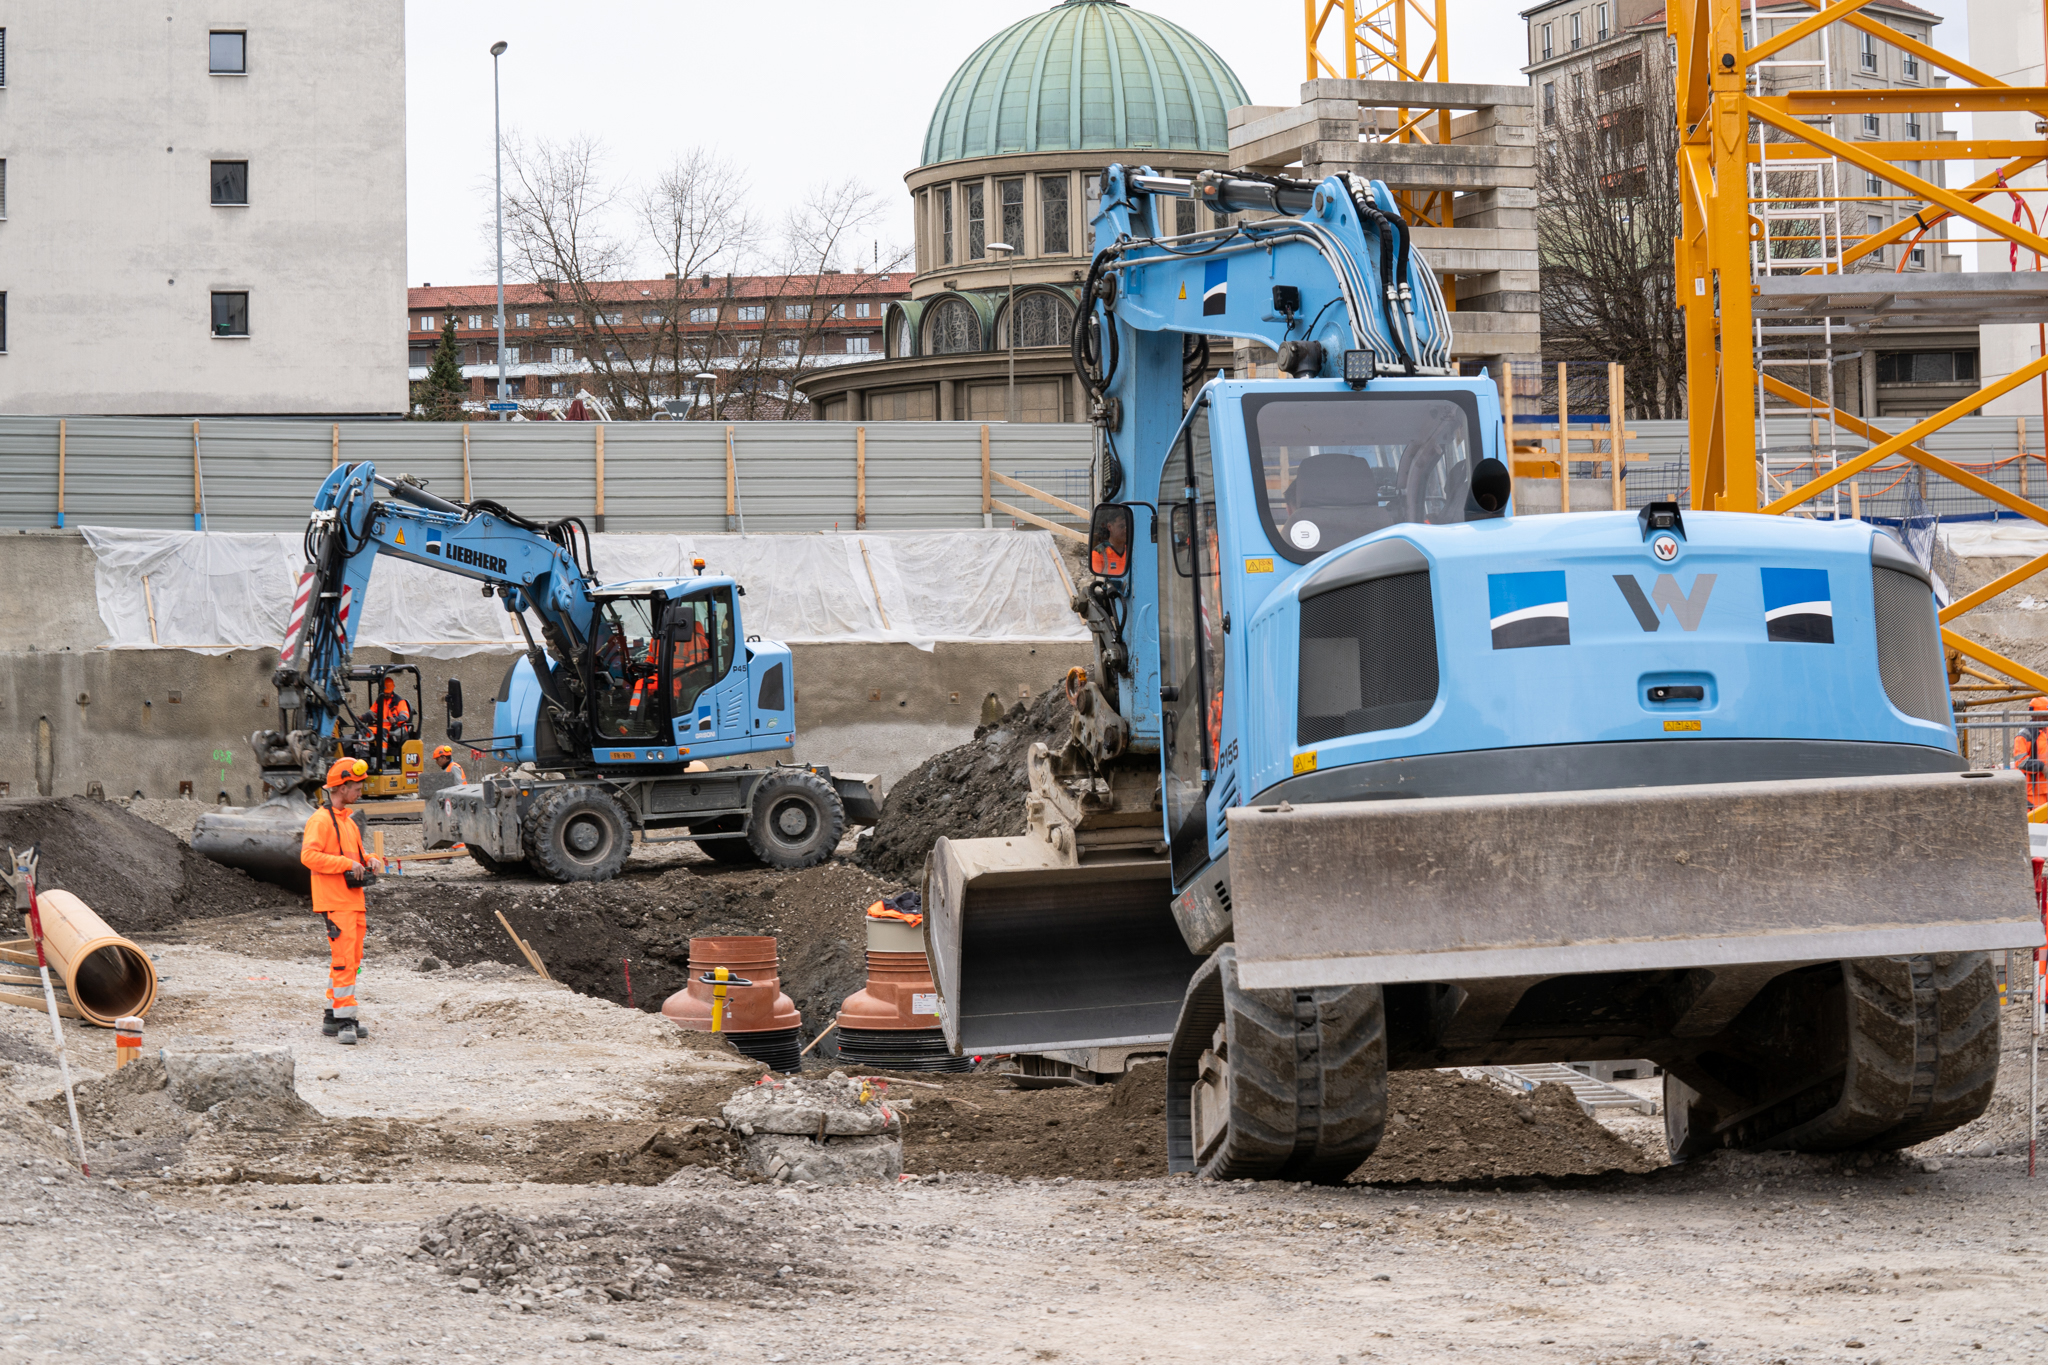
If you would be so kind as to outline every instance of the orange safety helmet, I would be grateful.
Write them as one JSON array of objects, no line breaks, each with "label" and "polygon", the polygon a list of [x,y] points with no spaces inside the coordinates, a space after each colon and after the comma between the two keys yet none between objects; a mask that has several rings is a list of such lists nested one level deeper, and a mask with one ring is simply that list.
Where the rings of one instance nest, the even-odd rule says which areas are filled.
[{"label": "orange safety helmet", "polygon": [[387,676],[382,679],[381,690],[385,693],[395,693],[395,681],[391,676]]},{"label": "orange safety helmet", "polygon": [[335,760],[329,769],[324,787],[331,790],[353,782],[363,781],[368,776],[368,765],[366,760],[343,758]]},{"label": "orange safety helmet", "polygon": [[452,761],[453,751],[451,747],[447,745],[437,746],[431,757],[445,766],[447,762]]},{"label": "orange safety helmet", "polygon": [[2029,704],[2030,710],[2037,711],[2048,711],[2048,696],[2037,696],[2031,700]]}]

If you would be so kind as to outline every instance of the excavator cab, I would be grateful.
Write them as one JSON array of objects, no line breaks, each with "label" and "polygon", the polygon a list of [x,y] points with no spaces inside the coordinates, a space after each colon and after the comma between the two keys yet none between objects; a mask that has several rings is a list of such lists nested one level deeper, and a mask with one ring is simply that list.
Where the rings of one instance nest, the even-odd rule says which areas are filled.
[{"label": "excavator cab", "polygon": [[[419,669],[412,665],[369,665],[349,669],[349,681],[366,684],[363,708],[339,729],[335,755],[360,758],[369,765],[364,799],[387,799],[418,796],[424,756],[420,725],[423,709]],[[391,692],[384,691],[387,680],[393,684]]]}]

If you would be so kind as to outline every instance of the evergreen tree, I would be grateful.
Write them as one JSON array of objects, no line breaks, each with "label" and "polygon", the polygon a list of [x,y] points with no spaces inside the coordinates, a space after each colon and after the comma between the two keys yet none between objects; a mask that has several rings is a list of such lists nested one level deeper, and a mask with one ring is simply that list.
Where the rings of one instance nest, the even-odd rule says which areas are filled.
[{"label": "evergreen tree", "polygon": [[415,420],[458,421],[466,417],[462,405],[469,387],[461,372],[453,316],[444,320],[439,343],[426,377],[414,386],[412,415]]}]

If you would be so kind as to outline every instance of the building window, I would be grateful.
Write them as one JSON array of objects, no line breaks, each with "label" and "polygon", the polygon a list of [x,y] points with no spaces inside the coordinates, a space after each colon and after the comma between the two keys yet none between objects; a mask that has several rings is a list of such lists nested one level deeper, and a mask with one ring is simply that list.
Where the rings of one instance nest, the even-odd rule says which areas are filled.
[{"label": "building window", "polygon": [[1635,53],[1601,67],[1596,71],[1596,91],[1606,93],[1633,85],[1641,78],[1643,64],[1641,54]]},{"label": "building window", "polygon": [[801,341],[797,339],[782,339],[779,343],[780,354],[785,357],[791,357],[798,356],[802,350]]},{"label": "building window", "polygon": [[7,217],[6,206],[6,172],[7,164],[5,158],[0,158],[0,221],[4,221]]},{"label": "building window", "polygon": [[1001,212],[1002,242],[1012,247],[1014,253],[1023,253],[1025,249],[1024,234],[1024,180],[1019,178],[997,181]]},{"label": "building window", "polygon": [[913,354],[913,333],[908,313],[899,311],[895,320],[893,336],[893,350],[889,353],[894,357],[907,357]]},{"label": "building window", "polygon": [[1606,42],[1610,35],[1610,9],[1608,3],[1600,3],[1595,6],[1596,24],[1596,41]]},{"label": "building window", "polygon": [[505,364],[510,365],[520,364],[520,347],[508,345],[502,349],[500,353]]},{"label": "building window", "polygon": [[967,182],[962,185],[966,221],[967,241],[967,260],[980,260],[986,257],[986,244],[984,194],[985,186],[979,182]]},{"label": "building window", "polygon": [[1918,112],[1910,112],[1905,115],[1904,126],[1904,135],[1907,140],[1919,140],[1921,136],[1921,124]]},{"label": "building window", "polygon": [[1543,116],[1545,123],[1555,122],[1556,110],[1556,90],[1554,82],[1544,82],[1542,89],[1542,104]]},{"label": "building window", "polygon": [[743,338],[736,342],[735,351],[736,355],[743,358],[751,358],[759,355],[759,340],[754,338]]},{"label": "building window", "polygon": [[1910,252],[1910,264],[1916,267],[1924,267],[1926,263],[1926,253],[1924,248],[1915,247]]},{"label": "building window", "polygon": [[784,315],[786,319],[795,320],[808,320],[811,315],[811,306],[807,304],[785,304],[784,309]]},{"label": "building window", "polygon": [[243,75],[247,73],[246,54],[246,31],[214,31],[209,34],[209,73],[217,75]]},{"label": "building window", "polygon": [[550,363],[557,364],[572,364],[575,360],[574,347],[552,347],[550,351]]},{"label": "building window", "polygon": [[973,308],[966,300],[958,297],[940,299],[930,310],[926,327],[926,353],[935,355],[972,353],[981,351],[980,321]]},{"label": "building window", "polygon": [[1198,215],[1199,205],[1191,198],[1174,200],[1175,220],[1175,232],[1180,235],[1190,234],[1198,230]]},{"label": "building window", "polygon": [[954,260],[953,202],[950,187],[942,187],[936,191],[940,216],[941,264],[951,264]]},{"label": "building window", "polygon": [[6,291],[0,291],[0,354],[5,354],[7,350],[7,295]]},{"label": "building window", "polygon": [[1874,174],[1866,174],[1866,193],[1870,195],[1881,195],[1884,190],[1884,184],[1880,177]]},{"label": "building window", "polygon": [[549,391],[551,395],[563,395],[567,393],[567,386],[566,381],[558,380],[552,380],[549,384]]},{"label": "building window", "polygon": [[1040,254],[1059,255],[1069,252],[1068,205],[1069,178],[1063,174],[1041,175],[1038,180],[1040,207]]},{"label": "building window", "polygon": [[[1918,80],[1920,76],[1919,62],[1916,56],[1909,50],[1901,53],[1902,74],[1906,79]],[[1917,38],[1917,35],[1907,34],[1909,38]]]},{"label": "building window", "polygon": [[827,315],[829,319],[842,320],[846,318],[846,306],[843,302],[829,305]]},{"label": "building window", "polygon": [[666,321],[663,314],[655,312],[653,313],[644,313],[640,315],[640,323],[644,326],[660,326]]},{"label": "building window", "polygon": [[[1063,297],[1048,291],[1034,290],[1019,297],[1016,308],[1020,325],[1016,343],[1019,349],[1064,345],[1069,343],[1074,310]],[[1006,309],[999,321],[998,345],[1003,349],[1009,346],[1010,319]]]},{"label": "building window", "polygon": [[707,324],[717,322],[717,309],[713,307],[694,307],[689,310],[689,321],[694,324]]},{"label": "building window", "polygon": [[625,351],[618,347],[606,347],[604,353],[605,360],[609,363],[624,363],[627,358]]},{"label": "building window", "polygon": [[1878,63],[1875,36],[1867,31],[1859,30],[1859,42],[1860,64],[1862,70],[1873,72],[1878,71]]},{"label": "building window", "polygon": [[767,309],[765,305],[742,305],[737,308],[736,313],[738,320],[743,321],[756,322],[765,321]]},{"label": "building window", "polygon": [[1884,221],[1881,217],[1873,215],[1866,217],[1866,237],[1872,237],[1877,236],[1883,231],[1885,226]]},{"label": "building window", "polygon": [[526,313],[519,313],[514,315],[514,323],[516,327],[524,329],[530,327],[531,323],[531,315]]},{"label": "building window", "polygon": [[249,321],[248,292],[215,292],[211,293],[212,331],[216,337],[245,337],[249,335]]},{"label": "building window", "polygon": [[1541,37],[1540,60],[1551,60],[1554,54],[1553,37],[1553,24],[1546,23],[1541,26]]},{"label": "building window", "polygon": [[547,322],[550,327],[572,327],[576,325],[577,319],[575,313],[548,315]]},{"label": "building window", "polygon": [[1876,382],[1880,384],[1911,383],[1949,383],[1976,382],[1978,354],[1976,349],[1879,353]]},{"label": "building window", "polygon": [[5,45],[6,31],[5,27],[0,27],[0,88],[4,88],[6,84],[5,73]]},{"label": "building window", "polygon": [[1880,117],[1877,113],[1865,113],[1862,117],[1862,130],[1864,134],[1874,136],[1881,132]]},{"label": "building window", "polygon": [[1101,176],[1097,174],[1084,174],[1083,179],[1083,209],[1081,222],[1084,227],[1091,227],[1100,209],[1101,191]]},{"label": "building window", "polygon": [[246,206],[248,202],[248,163],[244,161],[213,161],[211,165],[211,204],[218,206]]},{"label": "building window", "polygon": [[419,330],[424,333],[436,331],[433,315],[424,315],[419,318]]},{"label": "building window", "polygon": [[616,312],[610,313],[601,313],[594,316],[594,323],[598,325],[613,326],[623,325],[623,314]]},{"label": "building window", "polygon": [[854,304],[854,317],[859,318],[868,318],[872,316],[872,304],[865,302]]},{"label": "building window", "polygon": [[482,315],[469,315],[468,322],[469,329],[474,330],[481,330],[484,324]]},{"label": "building window", "polygon": [[1569,46],[1571,50],[1576,50],[1582,46],[1581,15],[1575,13],[1569,17]]},{"label": "building window", "polygon": [[871,354],[871,338],[864,336],[854,336],[846,338],[845,350],[847,354]]}]

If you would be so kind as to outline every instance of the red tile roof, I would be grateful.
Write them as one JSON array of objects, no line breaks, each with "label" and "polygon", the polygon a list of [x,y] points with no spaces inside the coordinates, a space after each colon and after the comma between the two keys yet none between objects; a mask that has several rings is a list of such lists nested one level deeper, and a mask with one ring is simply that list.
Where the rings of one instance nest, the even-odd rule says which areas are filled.
[{"label": "red tile roof", "polygon": [[[844,272],[815,275],[775,275],[734,277],[728,294],[726,276],[713,275],[708,289],[697,276],[687,281],[664,279],[603,282],[586,286],[588,296],[608,302],[631,303],[649,299],[789,298],[799,300],[821,297],[864,296],[884,299],[908,296],[913,272],[908,268],[890,273]],[[408,309],[453,309],[495,306],[497,294],[494,284],[409,288]],[[505,289],[506,306],[544,307],[573,302],[576,296],[568,287],[554,286],[553,296],[539,284],[507,282]]]}]

